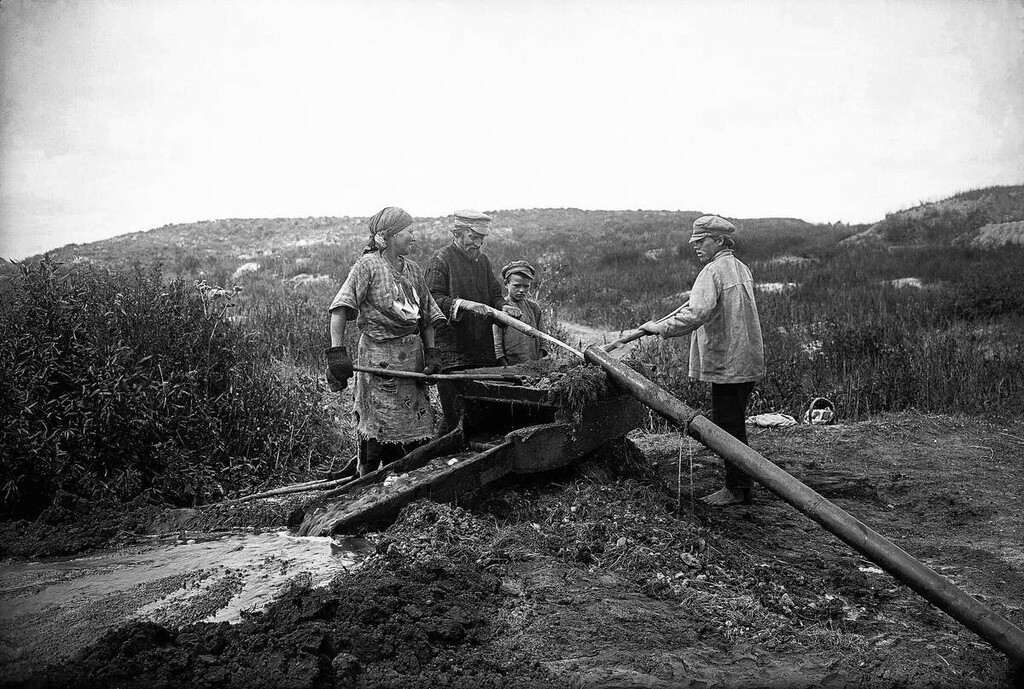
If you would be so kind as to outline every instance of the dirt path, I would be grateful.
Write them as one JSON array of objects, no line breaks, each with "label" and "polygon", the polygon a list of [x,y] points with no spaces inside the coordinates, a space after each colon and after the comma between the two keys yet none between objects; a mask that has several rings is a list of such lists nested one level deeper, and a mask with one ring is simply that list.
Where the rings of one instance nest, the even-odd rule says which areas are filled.
[{"label": "dirt path", "polygon": [[[571,470],[496,488],[459,507],[415,502],[389,530],[364,535],[376,550],[356,573],[337,577],[329,588],[293,590],[262,614],[244,617],[240,624],[132,625],[105,637],[55,673],[34,675],[40,686],[220,686],[371,687],[382,686],[526,687],[994,687],[1003,682],[1006,658],[774,496],[761,491],[753,505],[713,511],[690,499],[719,487],[721,460],[676,435],[634,434],[641,456],[625,444]],[[1024,627],[1024,507],[1012,487],[1024,484],[1024,421],[993,425],[979,420],[911,414],[837,426],[758,431],[750,437],[753,447],[1016,624]]]}]

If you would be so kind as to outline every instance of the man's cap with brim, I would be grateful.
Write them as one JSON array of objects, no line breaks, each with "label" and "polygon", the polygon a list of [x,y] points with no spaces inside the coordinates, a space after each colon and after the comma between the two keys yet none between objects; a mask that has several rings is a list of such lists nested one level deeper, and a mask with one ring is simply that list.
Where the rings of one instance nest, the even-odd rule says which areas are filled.
[{"label": "man's cap with brim", "polygon": [[467,209],[454,211],[455,221],[454,225],[456,229],[468,229],[482,235],[489,235],[491,217],[481,212]]},{"label": "man's cap with brim", "polygon": [[719,216],[713,215],[705,215],[696,219],[693,223],[693,230],[689,242],[699,241],[707,237],[726,236],[730,235],[737,230],[736,226],[727,220]]}]

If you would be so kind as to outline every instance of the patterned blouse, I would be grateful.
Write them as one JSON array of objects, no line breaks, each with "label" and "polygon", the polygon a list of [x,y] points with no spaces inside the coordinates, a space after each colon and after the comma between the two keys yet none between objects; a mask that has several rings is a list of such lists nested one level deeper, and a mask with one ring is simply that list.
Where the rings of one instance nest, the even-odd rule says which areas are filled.
[{"label": "patterned blouse", "polygon": [[396,269],[378,252],[370,252],[360,257],[353,265],[345,281],[330,306],[329,311],[345,306],[357,312],[356,325],[363,333],[377,341],[389,340],[416,333],[429,325],[446,320],[427,288],[423,272],[416,262],[405,258],[401,270]]}]

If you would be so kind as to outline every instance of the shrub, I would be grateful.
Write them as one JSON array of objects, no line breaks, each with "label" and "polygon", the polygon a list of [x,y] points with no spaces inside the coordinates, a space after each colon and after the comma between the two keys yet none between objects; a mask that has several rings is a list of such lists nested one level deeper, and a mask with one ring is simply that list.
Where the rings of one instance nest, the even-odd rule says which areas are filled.
[{"label": "shrub", "polygon": [[6,515],[34,516],[62,492],[91,500],[127,501],[138,498],[189,506],[272,479],[302,473],[325,459],[335,438],[320,407],[319,385],[313,377],[282,376],[270,356],[270,349],[243,336],[227,319],[235,293],[195,281],[164,281],[158,268],[111,272],[87,266],[68,267],[45,260],[31,266],[20,265],[20,272],[5,280],[0,318],[0,481]]},{"label": "shrub", "polygon": [[[960,317],[971,320],[1007,316],[1018,316],[1024,314],[1024,274],[1021,268],[1021,262],[1013,265],[1004,264],[1000,265],[982,264],[965,275],[962,288],[957,291],[956,304]],[[1024,256],[1018,254],[1018,259],[1024,260]]]}]

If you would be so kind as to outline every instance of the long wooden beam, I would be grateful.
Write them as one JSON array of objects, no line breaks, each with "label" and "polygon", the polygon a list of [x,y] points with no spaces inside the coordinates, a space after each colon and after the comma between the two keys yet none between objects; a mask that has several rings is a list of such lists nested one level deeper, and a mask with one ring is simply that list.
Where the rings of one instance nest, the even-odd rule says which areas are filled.
[{"label": "long wooden beam", "polygon": [[765,487],[836,536],[1008,656],[1011,683],[1024,680],[1024,631],[996,613],[943,577],[728,433],[651,381],[616,359],[599,347],[591,346],[584,353],[586,360],[602,367],[615,382],[649,407],[688,430],[693,437],[751,476]]}]

